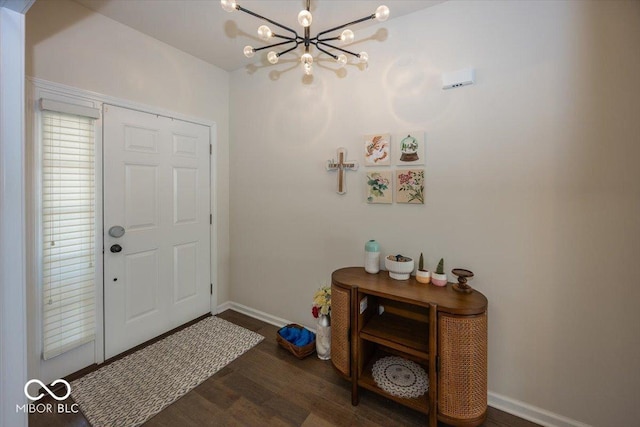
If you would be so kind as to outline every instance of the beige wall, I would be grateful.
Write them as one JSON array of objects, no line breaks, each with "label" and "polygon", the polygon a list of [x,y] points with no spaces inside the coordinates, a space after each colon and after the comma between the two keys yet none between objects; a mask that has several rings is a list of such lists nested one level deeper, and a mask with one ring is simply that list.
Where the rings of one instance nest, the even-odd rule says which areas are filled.
[{"label": "beige wall", "polygon": [[[370,53],[372,63],[365,72],[348,66],[346,77],[317,66],[313,84],[304,83],[298,66],[290,63],[232,73],[230,94],[227,73],[66,0],[36,2],[27,15],[27,75],[215,121],[218,125],[218,300],[230,300],[309,326],[311,294],[338,267],[362,264],[364,241],[375,237],[386,252],[415,255],[423,251],[431,268],[444,255],[448,270],[459,265],[477,273],[472,285],[486,294],[490,302],[490,391],[595,426],[632,425],[640,416],[634,397],[640,384],[640,337],[638,333],[640,285],[633,269],[640,253],[640,104],[640,57],[635,53],[640,43],[640,2],[450,2],[355,33],[360,40],[386,27],[387,39],[356,45]],[[335,195],[335,175],[323,169],[339,145],[349,148],[349,157],[361,161],[361,137],[364,133],[424,129],[427,135],[426,206],[368,205],[364,202],[364,169],[348,173],[348,194]],[[477,85],[444,92],[440,90],[440,73],[469,66],[477,68]]]},{"label": "beige wall", "polygon": [[72,2],[67,0],[43,1],[36,2],[27,14],[26,57],[26,75],[139,103],[214,122],[217,126],[217,161],[215,165],[217,200],[217,246],[218,270],[214,277],[218,290],[218,302],[228,301],[229,272],[228,267],[229,250],[228,135],[229,76],[227,72]]},{"label": "beige wall", "polygon": [[[360,40],[385,27],[389,36],[382,42],[370,40],[356,47],[370,52],[370,67],[363,72],[351,66],[343,76],[317,65],[312,85],[303,81],[299,64],[284,63],[277,66],[235,71],[231,77],[230,199],[231,203],[231,300],[292,321],[312,326],[311,295],[339,266],[362,265],[365,240],[377,238],[386,253],[418,256],[422,250],[431,269],[444,256],[447,269],[466,266],[477,274],[472,284],[490,299],[490,392],[595,426],[633,425],[640,417],[636,396],[640,385],[639,282],[635,269],[640,253],[640,73],[640,2],[477,2],[453,1],[355,33]],[[364,197],[365,168],[347,174],[348,194],[335,194],[336,176],[323,168],[339,146],[348,147],[349,158],[363,162],[361,151],[363,133],[425,129],[427,149],[426,205],[366,205]],[[440,85],[440,73],[471,66],[477,70],[477,84],[444,92]]]}]

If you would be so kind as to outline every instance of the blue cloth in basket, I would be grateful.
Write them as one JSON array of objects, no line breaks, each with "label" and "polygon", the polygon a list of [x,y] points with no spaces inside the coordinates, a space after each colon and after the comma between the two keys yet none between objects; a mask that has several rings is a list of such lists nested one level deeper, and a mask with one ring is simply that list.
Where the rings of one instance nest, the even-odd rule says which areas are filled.
[{"label": "blue cloth in basket", "polygon": [[282,328],[279,332],[282,338],[296,346],[301,347],[307,345],[315,340],[315,334],[307,329],[301,329],[287,326]]}]

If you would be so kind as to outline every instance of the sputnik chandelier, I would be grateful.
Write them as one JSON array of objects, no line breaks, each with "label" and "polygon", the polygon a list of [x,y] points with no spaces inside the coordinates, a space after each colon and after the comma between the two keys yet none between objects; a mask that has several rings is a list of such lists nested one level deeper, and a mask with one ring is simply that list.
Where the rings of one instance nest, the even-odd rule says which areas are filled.
[{"label": "sputnik chandelier", "polygon": [[[300,59],[305,75],[311,75],[313,71],[312,65],[314,59],[310,51],[311,44],[315,46],[319,51],[331,57],[342,67],[348,62],[347,54],[357,59],[359,63],[366,64],[368,60],[368,54],[364,52],[356,53],[336,46],[327,42],[339,41],[343,44],[348,44],[354,41],[354,34],[352,30],[344,28],[366,21],[374,19],[380,22],[385,21],[389,16],[389,8],[383,5],[379,6],[373,14],[320,32],[313,39],[310,34],[310,26],[312,22],[312,15],[310,11],[310,0],[306,0],[306,8],[298,13],[298,22],[304,29],[304,36],[300,36],[295,30],[240,6],[235,0],[221,0],[221,7],[228,12],[232,12],[236,10],[246,13],[276,26],[292,34],[286,35],[274,33],[267,25],[261,25],[258,29],[258,35],[262,40],[269,41],[273,39],[280,39],[285,40],[257,48],[250,46],[244,47],[244,55],[249,58],[253,57],[256,52],[267,49],[282,46],[285,50],[278,52],[272,50],[268,52],[267,58],[270,63],[275,64],[279,62],[279,57],[296,49],[299,45],[304,45],[304,52]],[[332,53],[326,49],[333,49],[342,53],[336,54]],[[329,34],[344,29],[338,36]]]}]

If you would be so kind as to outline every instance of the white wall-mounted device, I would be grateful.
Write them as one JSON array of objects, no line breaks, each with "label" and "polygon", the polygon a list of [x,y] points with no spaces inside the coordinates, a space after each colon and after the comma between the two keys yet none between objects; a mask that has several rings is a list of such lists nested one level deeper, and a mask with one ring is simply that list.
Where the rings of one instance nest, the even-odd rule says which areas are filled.
[{"label": "white wall-mounted device", "polygon": [[450,89],[472,84],[475,82],[475,70],[472,68],[468,68],[460,70],[446,73],[443,73],[442,77],[443,85],[443,89]]}]

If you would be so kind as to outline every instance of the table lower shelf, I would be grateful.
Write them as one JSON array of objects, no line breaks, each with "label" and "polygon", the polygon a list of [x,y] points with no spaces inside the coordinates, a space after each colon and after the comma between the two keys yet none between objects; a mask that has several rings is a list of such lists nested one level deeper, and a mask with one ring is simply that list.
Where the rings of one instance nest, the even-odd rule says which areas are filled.
[{"label": "table lower shelf", "polygon": [[373,356],[366,365],[358,381],[358,386],[376,393],[410,408],[425,414],[429,413],[428,391],[421,396],[414,398],[405,398],[392,395],[388,393],[377,385],[373,377],[373,366],[376,361],[384,357],[390,356],[390,354],[379,350]]}]

